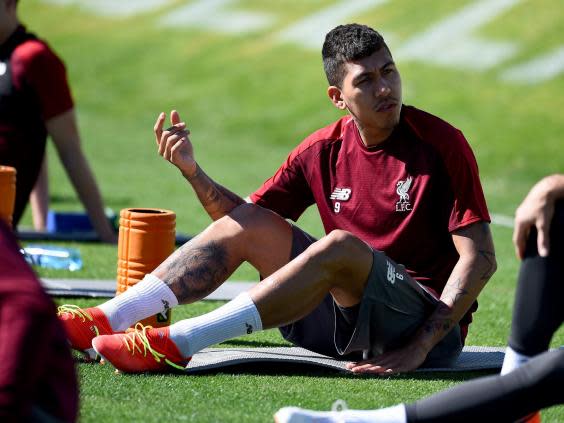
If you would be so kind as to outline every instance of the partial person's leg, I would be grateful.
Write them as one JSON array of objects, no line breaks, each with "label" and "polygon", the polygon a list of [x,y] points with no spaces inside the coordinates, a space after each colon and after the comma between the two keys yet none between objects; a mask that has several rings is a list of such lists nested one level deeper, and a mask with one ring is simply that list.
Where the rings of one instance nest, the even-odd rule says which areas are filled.
[{"label": "partial person's leg", "polygon": [[477,379],[454,387],[408,405],[400,404],[392,407],[374,410],[348,410],[333,412],[319,412],[291,407],[283,408],[275,414],[276,423],[338,422],[373,423],[437,423],[489,421],[494,422],[513,422],[533,411],[564,402],[564,391],[560,388],[564,382],[564,351],[560,350],[545,353],[535,358],[521,368],[504,376],[499,375]]},{"label": "partial person's leg", "polygon": [[48,164],[47,153],[45,153],[37,179],[33,188],[30,194],[29,200],[32,214],[33,226],[36,231],[46,231],[48,208],[49,210],[49,194],[48,171]]},{"label": "partial person's leg", "polygon": [[[129,372],[166,370],[166,365],[161,363],[163,356],[165,362],[176,367],[183,366],[193,354],[210,345],[264,328],[272,328],[295,321],[312,311],[330,291],[338,305],[351,306],[359,303],[372,265],[373,250],[361,240],[343,231],[335,231],[314,243],[299,256],[278,270],[252,289],[212,312],[196,318],[183,320],[165,328],[120,335],[98,336],[91,342],[96,351],[120,370]],[[142,351],[142,347],[151,352],[155,360],[146,354],[134,357],[136,350]]]},{"label": "partial person's leg", "polygon": [[528,240],[524,258],[521,265],[516,294],[510,338],[502,370],[502,374],[508,373],[534,356],[547,350],[553,334],[558,328],[564,319],[564,309],[563,305],[564,291],[564,201],[556,202],[556,207],[550,230],[550,254],[547,258],[539,256],[537,249],[537,233],[533,227]]},{"label": "partial person's leg", "polygon": [[274,328],[293,322],[307,315],[323,300],[327,293],[331,293],[338,306],[349,307],[356,305],[361,301],[368,276],[372,266],[373,256],[372,248],[356,237],[344,231],[337,230],[311,245],[300,255],[249,291],[260,313],[264,328]]},{"label": "partial person's leg", "polygon": [[264,275],[268,275],[289,261],[292,238],[291,226],[280,216],[270,211],[251,204],[244,204],[235,209],[227,216],[214,222],[200,234],[177,250],[150,274],[137,284],[118,296],[98,306],[83,310],[72,307],[61,307],[59,315],[64,324],[73,348],[85,351],[93,357],[93,351],[88,351],[91,347],[91,341],[94,336],[123,331],[138,321],[155,314],[164,312],[178,304],[192,303],[205,297],[223,283],[243,261],[248,261]]},{"label": "partial person's leg", "polygon": [[240,206],[227,216],[214,222],[204,231],[177,250],[140,283],[100,307],[108,317],[112,328],[117,331],[125,329],[140,320],[163,311],[178,304],[189,304],[202,299],[217,289],[244,261],[250,262],[262,275],[268,276],[289,261],[292,236],[291,226],[277,214],[252,204],[245,204]]},{"label": "partial person's leg", "polygon": [[300,255],[265,279],[246,293],[208,314],[179,322],[171,326],[170,335],[185,358],[189,357],[207,346],[235,337],[258,330],[278,327],[295,321],[309,314],[330,293],[339,305],[346,307],[358,304],[361,300],[364,288],[372,263],[372,251],[370,247],[357,238],[343,231],[335,231],[310,246]]},{"label": "partial person's leg", "polygon": [[564,350],[558,350],[545,353],[531,360],[527,364],[504,376],[494,376],[478,379],[457,386],[407,406],[407,420],[411,423],[454,422],[499,421],[514,421],[530,413],[540,409],[564,402],[564,392],[561,387],[564,382]]}]

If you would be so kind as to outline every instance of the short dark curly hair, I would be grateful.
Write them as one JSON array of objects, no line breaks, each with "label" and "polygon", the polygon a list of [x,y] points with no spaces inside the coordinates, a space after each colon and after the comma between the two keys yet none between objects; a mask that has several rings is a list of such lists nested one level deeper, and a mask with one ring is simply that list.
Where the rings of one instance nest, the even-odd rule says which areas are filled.
[{"label": "short dark curly hair", "polygon": [[369,56],[383,47],[390,51],[382,36],[375,30],[365,25],[353,23],[354,24],[339,25],[333,29],[326,35],[322,50],[322,55],[324,68],[329,84],[340,88],[345,74],[344,66],[346,62],[361,59]]}]

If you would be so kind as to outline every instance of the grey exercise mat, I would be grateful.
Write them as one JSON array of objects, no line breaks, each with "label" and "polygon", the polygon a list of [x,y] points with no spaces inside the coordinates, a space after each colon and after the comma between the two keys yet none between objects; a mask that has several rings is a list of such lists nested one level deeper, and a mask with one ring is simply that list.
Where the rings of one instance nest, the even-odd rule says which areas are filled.
[{"label": "grey exercise mat", "polygon": [[[111,298],[115,296],[116,288],[116,280],[97,280],[75,279],[53,279],[43,278],[40,281],[47,293],[53,296],[74,297]],[[240,293],[248,290],[257,283],[255,282],[247,282],[243,281],[239,282],[227,281],[215,291],[205,298],[207,300],[229,300],[234,298]]]},{"label": "grey exercise mat", "polygon": [[[241,364],[273,362],[278,363],[310,364],[340,371],[350,372],[345,368],[347,361],[341,361],[297,347],[266,347],[264,348],[208,348],[194,355],[187,367],[187,372],[195,372],[226,367]],[[449,372],[500,369],[503,361],[505,348],[499,347],[466,346],[454,366],[445,368],[426,368],[416,370],[420,372]]]}]

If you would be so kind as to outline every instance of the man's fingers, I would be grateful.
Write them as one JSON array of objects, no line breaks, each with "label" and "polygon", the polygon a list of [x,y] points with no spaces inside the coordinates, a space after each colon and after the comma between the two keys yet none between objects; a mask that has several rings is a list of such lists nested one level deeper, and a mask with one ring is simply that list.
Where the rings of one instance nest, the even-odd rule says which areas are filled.
[{"label": "man's fingers", "polygon": [[164,132],[168,132],[170,134],[174,133],[181,130],[185,130],[186,126],[186,123],[184,122],[179,122],[165,129]]},{"label": "man's fingers", "polygon": [[547,224],[547,221],[543,220],[537,224],[537,246],[538,252],[541,257],[547,257],[549,253],[549,233],[550,225]]},{"label": "man's fingers", "polygon": [[175,124],[180,123],[180,117],[177,111],[176,110],[172,110],[171,113],[171,121],[172,125],[177,125]]},{"label": "man's fingers", "polygon": [[394,373],[396,366],[392,359],[388,362],[385,358],[381,360],[378,360],[377,362],[370,360],[358,362],[352,362],[347,364],[346,367],[354,373],[368,373],[387,374]]},{"label": "man's fingers", "polygon": [[155,138],[158,145],[162,135],[162,130],[166,116],[165,112],[161,112],[158,117],[154,126],[154,131],[156,138]]},{"label": "man's fingers", "polygon": [[167,144],[170,137],[186,136],[190,133],[185,127],[185,122],[180,122],[175,125],[168,128],[161,132],[160,141],[158,141],[159,149],[159,155],[164,155],[162,154],[166,148],[166,144]]},{"label": "man's fingers", "polygon": [[350,369],[353,373],[362,373],[385,374],[390,374],[394,373],[394,369],[393,369],[388,366],[384,366],[372,364],[365,364],[363,365],[356,366]]},{"label": "man's fingers", "polygon": [[173,154],[187,139],[189,133],[185,131],[180,131],[175,133],[166,140],[163,157],[167,160],[172,162]]},{"label": "man's fingers", "polygon": [[526,240],[528,236],[529,231],[529,227],[521,222],[516,222],[513,235],[513,242],[515,247],[515,251],[518,258],[522,259],[524,255]]}]

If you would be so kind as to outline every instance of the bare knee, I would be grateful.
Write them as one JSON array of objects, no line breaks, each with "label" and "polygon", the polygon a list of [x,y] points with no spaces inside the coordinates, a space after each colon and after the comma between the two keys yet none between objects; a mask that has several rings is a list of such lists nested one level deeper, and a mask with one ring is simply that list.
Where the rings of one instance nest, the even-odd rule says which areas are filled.
[{"label": "bare knee", "polygon": [[342,230],[335,230],[311,246],[308,252],[320,263],[318,264],[332,274],[337,274],[341,273],[349,275],[353,275],[359,273],[366,274],[366,268],[370,269],[372,262],[372,249],[363,241],[349,232]]},{"label": "bare knee", "polygon": [[227,215],[219,219],[211,224],[209,228],[218,229],[225,233],[240,233],[250,231],[259,232],[264,231],[273,230],[280,225],[288,226],[284,219],[275,213],[269,210],[251,203],[245,203],[235,208]]},{"label": "bare knee", "polygon": [[292,244],[292,229],[290,224],[279,215],[269,210],[253,204],[243,204],[234,209],[231,213],[212,223],[206,232],[211,238],[220,239],[226,241],[230,247],[230,252],[243,261],[247,261],[257,269],[262,276],[267,276],[288,262]]}]

